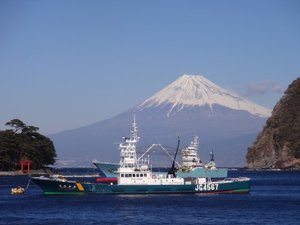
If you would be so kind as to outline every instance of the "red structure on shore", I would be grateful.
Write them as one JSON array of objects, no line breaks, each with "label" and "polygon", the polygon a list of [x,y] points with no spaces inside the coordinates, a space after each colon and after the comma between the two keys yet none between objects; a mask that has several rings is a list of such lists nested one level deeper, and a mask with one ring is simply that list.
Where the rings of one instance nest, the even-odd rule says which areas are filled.
[{"label": "red structure on shore", "polygon": [[21,171],[24,175],[24,166],[28,165],[27,166],[27,173],[30,174],[30,169],[31,161],[27,159],[21,159],[19,162],[21,167]]}]

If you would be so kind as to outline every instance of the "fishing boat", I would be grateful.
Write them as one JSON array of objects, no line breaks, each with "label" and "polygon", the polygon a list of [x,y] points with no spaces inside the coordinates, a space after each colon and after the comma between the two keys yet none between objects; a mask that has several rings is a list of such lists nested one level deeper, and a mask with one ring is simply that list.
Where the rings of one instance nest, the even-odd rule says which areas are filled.
[{"label": "fishing boat", "polygon": [[[178,171],[176,173],[177,177],[189,178],[190,177],[195,178],[199,177],[220,178],[226,178],[228,175],[228,170],[225,168],[219,168],[217,167],[214,159],[214,155],[212,151],[210,153],[210,162],[204,166],[201,160],[198,156],[198,152],[199,140],[198,136],[195,136],[188,147],[184,148],[181,152],[182,164],[177,163],[178,167]],[[117,171],[120,165],[119,163],[102,162],[100,161],[94,160],[93,163],[104,177],[115,178],[117,177]],[[138,158],[138,160],[140,159],[155,146],[157,146],[167,154],[169,153],[164,149],[162,145],[158,144],[152,144],[145,152],[143,155]]]},{"label": "fishing boat", "polygon": [[117,176],[117,171],[120,165],[119,164],[119,163],[106,162],[102,162],[97,160],[93,160],[93,162],[92,162],[97,168],[100,172],[102,176],[110,178],[116,178]]},{"label": "fishing boat", "polygon": [[43,190],[44,194],[130,194],[162,194],[185,193],[201,194],[220,193],[248,193],[250,190],[250,179],[245,177],[237,178],[230,178],[213,180],[209,177],[178,177],[176,174],[175,162],[179,147],[180,142],[179,137],[175,154],[172,165],[168,172],[159,174],[155,173],[150,169],[149,160],[138,160],[136,152],[136,146],[139,139],[137,132],[137,125],[134,117],[132,125],[131,134],[130,138],[124,138],[123,142],[119,144],[120,154],[120,162],[116,172],[117,176],[117,180],[106,180],[102,182],[84,182],[72,181],[55,177],[32,177],[32,180]]}]

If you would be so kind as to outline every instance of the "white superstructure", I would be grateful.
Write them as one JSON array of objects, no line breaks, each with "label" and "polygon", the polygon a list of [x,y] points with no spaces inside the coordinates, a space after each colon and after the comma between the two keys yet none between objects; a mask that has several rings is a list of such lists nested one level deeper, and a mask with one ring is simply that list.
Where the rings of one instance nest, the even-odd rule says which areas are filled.
[{"label": "white superstructure", "polygon": [[136,153],[136,146],[139,140],[138,133],[137,125],[134,116],[131,131],[131,136],[128,138],[124,138],[124,141],[119,145],[121,161],[120,159],[120,166],[117,171],[118,177],[118,184],[121,185],[177,185],[184,184],[184,178],[178,178],[168,174],[154,174],[149,168],[149,160],[138,161]]},{"label": "white superstructure", "polygon": [[199,142],[199,140],[198,136],[195,136],[193,140],[191,142],[189,146],[182,150],[181,154],[182,156],[182,167],[186,169],[191,169],[197,167],[204,167],[199,156],[198,158],[198,153],[197,153]]}]

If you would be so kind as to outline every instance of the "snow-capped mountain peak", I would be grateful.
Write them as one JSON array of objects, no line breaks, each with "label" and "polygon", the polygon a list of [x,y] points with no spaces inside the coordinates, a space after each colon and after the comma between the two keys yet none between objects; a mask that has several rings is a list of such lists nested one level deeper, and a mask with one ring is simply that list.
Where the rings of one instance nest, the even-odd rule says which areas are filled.
[{"label": "snow-capped mountain peak", "polygon": [[200,75],[187,75],[185,74],[176,80],[166,87],[155,94],[151,97],[144,101],[138,108],[141,110],[151,107],[155,107],[164,105],[169,104],[171,105],[168,115],[172,112],[175,108],[180,110],[186,107],[197,106],[202,106],[207,105],[213,110],[213,105],[220,105],[231,109],[238,110],[243,110],[248,112],[253,115],[263,117],[269,117],[271,114],[271,110],[256,104],[246,99],[220,87],[204,77]]}]

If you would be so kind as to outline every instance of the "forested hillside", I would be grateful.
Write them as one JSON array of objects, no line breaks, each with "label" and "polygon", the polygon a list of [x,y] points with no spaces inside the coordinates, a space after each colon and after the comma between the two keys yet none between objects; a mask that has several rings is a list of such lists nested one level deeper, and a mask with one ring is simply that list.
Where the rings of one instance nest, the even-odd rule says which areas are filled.
[{"label": "forested hillside", "polygon": [[37,132],[39,128],[37,127],[27,125],[18,119],[14,119],[4,125],[11,126],[11,129],[0,131],[0,170],[3,171],[20,170],[19,160],[25,159],[31,160],[31,169],[39,169],[44,167],[55,163],[56,152],[52,141],[48,138],[42,135]]},{"label": "forested hillside", "polygon": [[258,136],[256,142],[248,149],[247,160],[248,167],[256,169],[268,168],[280,169],[295,168],[300,169],[300,77],[290,84],[284,95],[274,108],[271,117],[266,122],[266,124],[263,130]]}]

